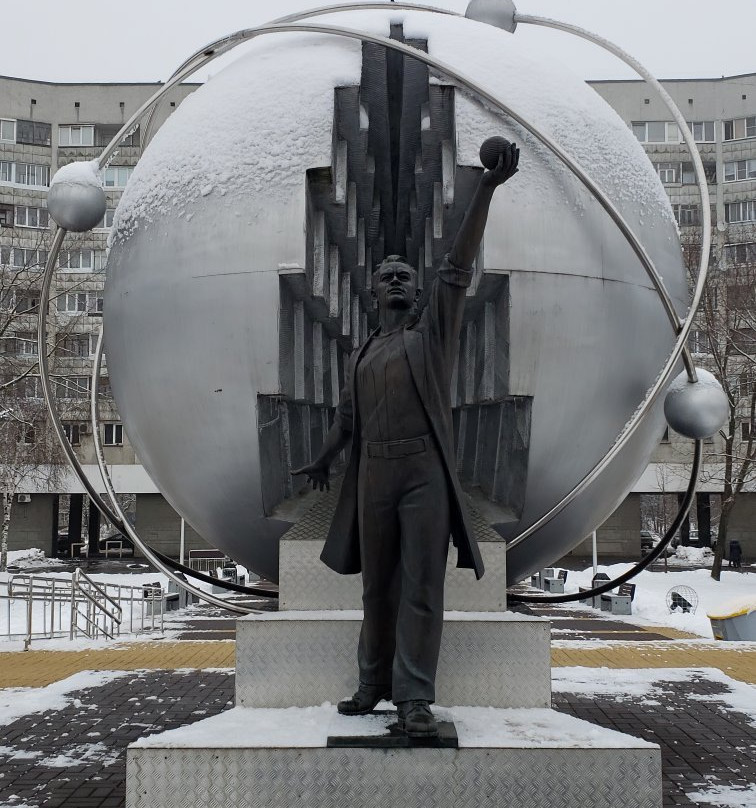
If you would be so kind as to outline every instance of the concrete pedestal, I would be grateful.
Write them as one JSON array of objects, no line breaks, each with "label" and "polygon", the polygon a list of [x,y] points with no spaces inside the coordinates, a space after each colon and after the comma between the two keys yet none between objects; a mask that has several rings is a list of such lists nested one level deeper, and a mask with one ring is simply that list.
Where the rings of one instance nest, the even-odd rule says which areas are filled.
[{"label": "concrete pedestal", "polygon": [[435,808],[500,808],[503,804],[511,808],[659,808],[661,804],[661,760],[658,746],[546,709],[500,710],[485,708],[435,708],[440,718],[454,722],[460,748],[416,748],[396,750],[375,748],[327,748],[327,737],[342,734],[378,734],[387,731],[379,719],[338,717],[334,707],[328,706],[276,710],[237,708],[204,721],[143,739],[128,747],[126,808],[226,808],[239,805],[272,808],[313,808],[343,806],[354,808],[388,808],[428,806]]},{"label": "concrete pedestal", "polygon": [[[242,617],[237,623],[236,704],[245,707],[272,707],[305,706],[337,701],[353,693],[357,685],[357,666],[356,653],[362,614],[356,611],[331,612],[292,611]],[[551,698],[549,634],[549,620],[507,612],[449,612],[445,616],[436,687],[438,703],[506,708],[519,707],[549,707]]]}]

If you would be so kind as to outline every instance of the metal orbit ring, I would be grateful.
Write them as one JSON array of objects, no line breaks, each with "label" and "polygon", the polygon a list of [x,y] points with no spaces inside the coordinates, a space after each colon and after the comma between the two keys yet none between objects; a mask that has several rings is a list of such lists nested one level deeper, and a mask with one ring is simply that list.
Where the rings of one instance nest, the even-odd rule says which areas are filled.
[{"label": "metal orbit ring", "polygon": [[[267,25],[243,30],[217,41],[191,56],[157,92],[134,113],[104,150],[98,161],[100,169],[105,167],[125,135],[148,114],[148,130],[152,113],[167,91],[216,58],[244,42],[266,34],[296,32],[318,33],[338,36],[384,46],[423,63],[463,86],[478,102],[485,101],[523,127],[552,152],[591,193],[616,224],[641,262],[659,296],[676,336],[675,345],[656,381],[606,454],[586,476],[550,510],[508,542],[507,549],[520,543],[559,513],[596,479],[619,453],[634,433],[666,384],[681,356],[691,382],[696,382],[696,374],[686,342],[706,281],[711,233],[708,191],[700,157],[682,114],[658,81],[634,59],[616,46],[580,28],[544,18],[515,14],[515,22],[553,27],[589,40],[612,52],[632,67],[657,90],[678,124],[692,159],[702,202],[702,249],[698,276],[692,302],[686,318],[682,321],[675,311],[668,293],[648,254],[619,211],[577,162],[556,143],[512,109],[467,77],[438,59],[398,41],[337,26],[293,23],[313,16],[359,9],[402,9],[459,16],[456,12],[405,3],[376,2],[325,7],[283,18]],[[242,614],[256,611],[215,597],[181,579],[158,559],[128,523],[118,503],[99,439],[97,392],[103,345],[101,331],[93,367],[90,400],[91,419],[99,469],[113,508],[109,507],[94,488],[65,436],[51,389],[48,358],[45,351],[40,352],[40,373],[44,398],[56,433],[70,463],[94,503],[116,528],[126,534],[150,562],[176,583],[204,600]],[[59,227],[56,231],[44,272],[39,311],[48,312],[52,276],[66,230]],[[41,346],[47,343],[46,316],[38,319],[38,338]],[[699,463],[694,463],[690,488],[695,489]],[[684,519],[692,500],[690,496],[686,508],[677,515]]]}]

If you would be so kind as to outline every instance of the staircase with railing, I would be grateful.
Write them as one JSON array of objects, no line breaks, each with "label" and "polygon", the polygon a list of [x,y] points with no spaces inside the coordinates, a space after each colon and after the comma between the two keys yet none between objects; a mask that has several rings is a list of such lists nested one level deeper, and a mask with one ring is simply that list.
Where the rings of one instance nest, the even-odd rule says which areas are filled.
[{"label": "staircase with railing", "polygon": [[29,574],[16,574],[0,585],[0,601],[5,601],[5,608],[0,608],[0,634],[9,639],[22,639],[27,650],[33,640],[61,638],[77,639],[83,637],[95,640],[112,640],[123,635],[151,632],[162,633],[165,598],[165,592],[159,584],[137,586],[96,582],[78,567],[70,578]]}]

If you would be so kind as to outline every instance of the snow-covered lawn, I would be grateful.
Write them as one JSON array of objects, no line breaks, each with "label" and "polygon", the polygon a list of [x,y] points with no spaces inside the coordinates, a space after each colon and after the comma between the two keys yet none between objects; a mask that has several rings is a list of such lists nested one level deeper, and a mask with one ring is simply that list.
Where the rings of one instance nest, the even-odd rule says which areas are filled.
[{"label": "snow-covered lawn", "polygon": [[[601,614],[612,619],[640,625],[671,627],[707,638],[714,639],[707,613],[717,614],[727,603],[737,598],[756,597],[756,572],[739,572],[723,569],[719,583],[712,579],[709,568],[682,571],[656,572],[645,570],[631,580],[636,586],[631,615],[627,616]],[[668,590],[680,586],[692,587],[698,597],[698,605],[695,613],[670,612],[666,601]],[[565,592],[577,592],[579,587],[589,587],[593,576],[593,567],[580,571],[569,571]],[[628,562],[606,566],[600,564],[597,571],[606,573],[613,580],[631,567]],[[575,603],[572,608],[588,609],[583,603]]]}]

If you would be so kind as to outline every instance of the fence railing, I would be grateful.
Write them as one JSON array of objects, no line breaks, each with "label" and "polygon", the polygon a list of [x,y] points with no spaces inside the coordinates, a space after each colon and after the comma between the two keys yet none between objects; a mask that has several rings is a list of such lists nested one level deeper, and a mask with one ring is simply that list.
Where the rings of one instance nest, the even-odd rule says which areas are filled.
[{"label": "fence railing", "polygon": [[92,639],[113,639],[122,634],[163,631],[165,593],[159,584],[139,586],[96,582],[79,569],[69,578],[27,574],[12,575],[6,583],[0,583],[0,601],[6,600],[5,609],[0,608],[0,614],[4,613],[6,625],[0,631],[7,639],[16,638],[23,639],[27,649],[33,639],[74,638],[85,636]]}]

